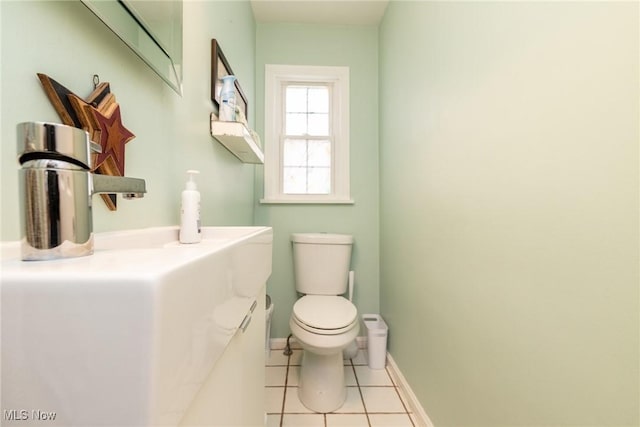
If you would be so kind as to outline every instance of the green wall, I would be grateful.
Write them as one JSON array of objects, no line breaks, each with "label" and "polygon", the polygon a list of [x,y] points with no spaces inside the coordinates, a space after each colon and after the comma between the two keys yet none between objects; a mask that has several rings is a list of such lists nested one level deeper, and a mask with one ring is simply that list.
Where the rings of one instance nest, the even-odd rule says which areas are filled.
[{"label": "green wall", "polygon": [[[19,239],[15,124],[27,120],[59,121],[34,74],[43,71],[83,96],[90,92],[93,73],[110,82],[122,110],[124,124],[138,136],[127,145],[127,175],[146,178],[150,194],[142,200],[120,202],[118,212],[109,212],[96,197],[94,220],[96,231],[176,224],[185,169],[199,168],[204,225],[263,224],[275,227],[274,270],[267,288],[276,305],[272,337],[287,337],[290,309],[295,300],[289,234],[317,230],[355,235],[356,304],[360,313],[381,311],[390,327],[390,351],[436,426],[584,425],[597,426],[638,426],[639,295],[638,246],[639,36],[637,3],[571,2],[391,2],[380,28],[255,23],[248,1],[184,2],[184,97],[177,96],[78,1],[0,2],[0,44],[1,240]],[[262,205],[262,168],[242,164],[209,136],[209,53],[211,37],[219,40],[250,101],[249,122],[264,134],[264,64],[347,65],[351,70],[351,183],[354,205]]]},{"label": "green wall", "polygon": [[638,261],[639,23],[638,2],[390,2],[380,30],[381,310],[390,327],[390,352],[436,426],[639,426],[639,282]]},{"label": "green wall", "polygon": [[[272,64],[350,66],[350,157],[351,191],[355,205],[272,205],[258,204],[256,208],[256,223],[274,227],[274,266],[267,288],[275,305],[271,336],[279,338],[285,337],[290,333],[288,323],[292,307],[297,297],[294,285],[290,234],[296,232],[332,232],[352,234],[355,239],[352,267],[355,271],[355,286],[354,301],[360,313],[379,312],[379,301],[378,132],[375,120],[378,113],[378,32],[376,27],[276,24],[258,24],[256,32],[256,120],[258,132],[264,136],[264,65]],[[256,175],[256,199],[261,198],[263,193],[262,167]]]},{"label": "green wall", "polygon": [[[19,239],[19,217],[15,125],[23,121],[61,121],[45,96],[36,73],[41,72],[49,75],[82,97],[92,91],[92,76],[97,73],[102,81],[109,81],[121,108],[124,125],[137,136],[126,145],[126,175],[146,179],[148,192],[144,199],[129,201],[120,199],[117,213],[108,211],[99,197],[94,197],[94,229],[98,231],[178,224],[180,193],[186,180],[185,169],[198,169],[202,172],[198,179],[202,197],[202,217],[204,225],[253,224],[255,166],[242,164],[209,135],[209,113],[214,110],[210,97],[210,39],[217,38],[250,100],[254,100],[255,24],[249,2],[184,2],[184,94],[181,98],[167,86],[84,6],[78,1],[1,1],[1,154],[1,240]],[[255,103],[251,103],[249,117],[253,123]]]}]

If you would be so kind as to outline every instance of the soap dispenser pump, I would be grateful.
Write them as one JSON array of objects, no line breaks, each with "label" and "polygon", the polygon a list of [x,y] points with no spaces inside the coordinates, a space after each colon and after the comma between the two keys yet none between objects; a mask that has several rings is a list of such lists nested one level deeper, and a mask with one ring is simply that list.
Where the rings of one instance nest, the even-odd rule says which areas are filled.
[{"label": "soap dispenser pump", "polygon": [[201,231],[200,210],[200,197],[194,177],[200,171],[194,170],[188,170],[187,174],[189,178],[182,193],[181,208],[181,219],[179,235],[179,241],[182,243],[197,243],[201,241],[202,237]]}]

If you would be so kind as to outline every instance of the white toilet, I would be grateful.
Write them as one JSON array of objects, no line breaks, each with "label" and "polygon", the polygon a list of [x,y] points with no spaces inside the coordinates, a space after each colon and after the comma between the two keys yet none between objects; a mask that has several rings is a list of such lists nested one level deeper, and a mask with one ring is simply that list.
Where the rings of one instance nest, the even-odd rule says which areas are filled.
[{"label": "white toilet", "polygon": [[343,362],[343,350],[356,339],[359,331],[359,321],[356,307],[346,298],[341,295],[347,291],[349,276],[350,261],[353,239],[351,235],[315,233],[316,234],[293,234],[291,238],[293,245],[294,269],[296,290],[303,295],[294,305],[289,323],[292,334],[304,349],[299,378],[298,395],[302,403],[308,408],[317,412],[331,412],[341,407],[346,399],[346,389]]}]

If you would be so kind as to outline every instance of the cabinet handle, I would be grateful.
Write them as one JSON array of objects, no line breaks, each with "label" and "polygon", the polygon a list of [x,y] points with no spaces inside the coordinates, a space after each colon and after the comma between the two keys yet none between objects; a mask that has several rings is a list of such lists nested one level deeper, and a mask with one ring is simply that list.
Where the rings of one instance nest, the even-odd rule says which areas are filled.
[{"label": "cabinet handle", "polygon": [[240,328],[244,334],[251,321],[251,316],[247,315],[243,320],[240,326]]},{"label": "cabinet handle", "polygon": [[250,311],[252,314],[257,306],[257,300],[254,300],[254,301],[251,307],[250,306]]}]

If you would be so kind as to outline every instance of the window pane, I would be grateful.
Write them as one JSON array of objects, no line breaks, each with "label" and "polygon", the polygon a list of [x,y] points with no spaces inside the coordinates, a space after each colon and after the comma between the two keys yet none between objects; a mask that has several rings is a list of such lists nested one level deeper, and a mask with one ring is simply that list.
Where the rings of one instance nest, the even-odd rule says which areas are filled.
[{"label": "window pane", "polygon": [[298,167],[283,167],[283,194],[305,194],[306,192],[307,169]]},{"label": "window pane", "polygon": [[316,136],[324,136],[329,135],[329,114],[319,113],[321,114],[309,114],[308,119],[308,134]]},{"label": "window pane", "polygon": [[295,112],[302,113],[307,112],[307,88],[298,86],[288,86],[286,89],[286,112]]},{"label": "window pane", "polygon": [[319,203],[349,200],[349,135],[348,131],[349,117],[349,67],[338,67],[290,66],[266,64],[265,69],[265,94],[278,104],[265,110],[265,139],[270,147],[265,153],[264,172],[265,200],[277,202],[312,202]]},{"label": "window pane", "polygon": [[308,194],[329,194],[331,191],[331,177],[330,168],[318,167],[308,168]]},{"label": "window pane", "polygon": [[283,166],[307,166],[307,140],[299,140],[285,139],[283,146]]},{"label": "window pane", "polygon": [[316,166],[331,167],[331,142],[327,140],[319,141],[313,140],[308,141],[308,162],[309,166]]},{"label": "window pane", "polygon": [[315,113],[329,113],[329,92],[328,87],[310,87],[308,91],[308,111]]},{"label": "window pane", "polygon": [[308,133],[307,128],[307,114],[287,113],[286,116],[286,122],[285,131],[287,135],[303,135]]}]

